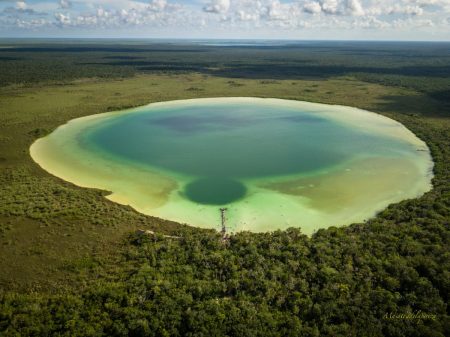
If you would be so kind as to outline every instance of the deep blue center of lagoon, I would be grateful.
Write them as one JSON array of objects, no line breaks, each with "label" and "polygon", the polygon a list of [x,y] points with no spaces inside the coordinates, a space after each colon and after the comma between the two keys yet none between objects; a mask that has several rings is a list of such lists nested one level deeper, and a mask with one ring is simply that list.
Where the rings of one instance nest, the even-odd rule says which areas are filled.
[{"label": "deep blue center of lagoon", "polygon": [[121,115],[85,133],[81,140],[85,146],[90,146],[115,156],[121,160],[134,162],[164,171],[191,177],[193,181],[185,187],[184,194],[186,198],[199,203],[208,204],[226,204],[243,197],[247,191],[243,180],[252,178],[271,177],[312,173],[332,167],[363,153],[394,153],[409,145],[396,142],[394,147],[388,138],[365,133],[315,113],[289,107],[247,103],[219,104],[219,103],[169,107],[144,108],[133,113]]}]

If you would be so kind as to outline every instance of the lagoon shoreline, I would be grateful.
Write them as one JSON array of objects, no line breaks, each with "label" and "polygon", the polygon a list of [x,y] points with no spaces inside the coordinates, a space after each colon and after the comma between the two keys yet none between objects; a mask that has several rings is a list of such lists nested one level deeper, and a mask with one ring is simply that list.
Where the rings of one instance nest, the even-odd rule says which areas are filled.
[{"label": "lagoon shoreline", "polygon": [[[413,184],[409,191],[400,195],[392,194],[383,199],[371,198],[362,200],[357,209],[345,209],[338,212],[322,212],[307,205],[312,203],[303,196],[280,192],[280,187],[270,189],[255,185],[246,199],[247,204],[242,201],[230,206],[234,221],[241,225],[233,228],[237,231],[246,230],[261,232],[292,227],[299,227],[307,234],[312,234],[315,230],[335,225],[344,225],[368,219],[392,203],[420,196],[432,188],[431,184],[433,163],[427,146],[403,125],[387,117],[357,108],[272,98],[240,97],[221,97],[160,102],[122,111],[108,112],[74,119],[59,127],[49,135],[34,142],[30,148],[30,155],[42,168],[55,176],[81,187],[94,188],[111,191],[107,198],[118,203],[131,206],[139,212],[153,216],[201,227],[212,228],[220,228],[216,208],[203,205],[194,205],[180,197],[180,189],[184,182],[147,167],[120,163],[107,157],[78,148],[75,141],[77,132],[94,123],[101,123],[110,118],[142,111],[148,108],[171,108],[192,104],[203,105],[232,102],[237,103],[241,102],[281,106],[298,109],[307,107],[311,110],[343,123],[350,123],[354,127],[365,125],[369,131],[378,133],[396,140],[400,139],[416,147],[418,156],[421,160],[412,174],[420,176],[420,180],[410,179],[407,184]],[[260,209],[269,209],[270,216],[264,216],[264,221],[255,221]],[[345,168],[335,172],[351,182]],[[362,160],[354,168],[365,167],[367,172],[367,164]],[[333,184],[328,184],[330,188],[323,188],[322,193],[330,193]],[[279,211],[288,204],[293,205],[290,211]],[[66,136],[56,141],[55,134],[64,134]],[[364,185],[364,173],[360,173],[360,184]],[[75,150],[68,154],[64,149],[68,148]],[[77,155],[82,155],[82,163],[77,159]],[[303,219],[298,219],[298,214],[304,214]],[[288,177],[284,177],[280,180],[289,181]],[[365,191],[363,185],[358,191]],[[253,203],[254,208],[247,205]],[[132,181],[126,177],[133,177]],[[355,198],[350,194],[348,198]],[[398,178],[401,174],[396,172]],[[296,179],[295,174],[291,179]]]}]

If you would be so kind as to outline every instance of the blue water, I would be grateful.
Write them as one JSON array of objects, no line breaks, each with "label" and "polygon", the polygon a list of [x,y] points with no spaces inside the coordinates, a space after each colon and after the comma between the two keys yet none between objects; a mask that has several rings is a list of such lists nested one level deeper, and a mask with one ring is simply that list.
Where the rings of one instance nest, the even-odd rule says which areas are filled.
[{"label": "blue water", "polygon": [[82,135],[83,145],[101,150],[125,161],[134,162],[165,171],[192,177],[192,182],[186,186],[183,196],[198,203],[219,205],[229,203],[244,197],[246,193],[244,180],[253,178],[274,177],[296,174],[308,174],[332,167],[365,153],[395,156],[397,152],[406,150],[409,145],[400,141],[395,142],[386,137],[368,134],[312,112],[281,106],[258,104],[249,102],[237,103],[222,103],[194,104],[163,107],[147,107],[132,113],[120,115]]}]

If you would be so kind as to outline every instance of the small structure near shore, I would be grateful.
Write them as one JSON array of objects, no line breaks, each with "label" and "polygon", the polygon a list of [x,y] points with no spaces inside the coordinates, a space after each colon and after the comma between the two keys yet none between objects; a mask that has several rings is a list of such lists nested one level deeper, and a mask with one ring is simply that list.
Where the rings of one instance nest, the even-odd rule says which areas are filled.
[{"label": "small structure near shore", "polygon": [[221,238],[222,243],[228,243],[230,237],[228,233],[227,234],[226,223],[226,214],[225,214],[228,209],[226,208],[220,208],[221,216],[221,230],[222,240]]}]

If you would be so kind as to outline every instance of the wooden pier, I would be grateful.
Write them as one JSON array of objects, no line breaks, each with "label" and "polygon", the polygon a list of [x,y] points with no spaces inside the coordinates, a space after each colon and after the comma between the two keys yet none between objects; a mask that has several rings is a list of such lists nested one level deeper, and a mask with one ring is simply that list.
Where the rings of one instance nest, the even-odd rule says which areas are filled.
[{"label": "wooden pier", "polygon": [[220,208],[221,216],[221,233],[224,234],[226,233],[226,216],[225,214],[227,210],[227,208]]},{"label": "wooden pier", "polygon": [[222,242],[226,244],[227,242],[228,244],[229,237],[228,233],[227,235],[226,220],[226,211],[229,209],[225,208],[220,208],[221,218],[221,226]]}]

